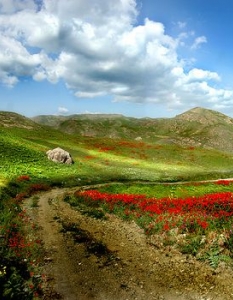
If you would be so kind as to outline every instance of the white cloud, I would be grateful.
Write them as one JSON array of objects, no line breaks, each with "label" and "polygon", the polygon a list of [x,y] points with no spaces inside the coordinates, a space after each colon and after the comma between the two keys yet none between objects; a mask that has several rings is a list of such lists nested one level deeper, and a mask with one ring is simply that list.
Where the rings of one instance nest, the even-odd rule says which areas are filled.
[{"label": "white cloud", "polygon": [[181,22],[180,20],[177,24],[180,29],[184,29],[186,26],[187,25],[186,22]]},{"label": "white cloud", "polygon": [[29,10],[35,10],[38,8],[33,0],[0,0],[0,13],[3,14],[11,14],[24,9]]},{"label": "white cloud", "polygon": [[193,46],[192,44],[191,49],[197,49],[199,48],[201,44],[206,43],[207,43],[207,38],[204,36],[199,36],[201,37],[197,37],[194,41]]},{"label": "white cloud", "polygon": [[214,80],[218,81],[220,80],[220,76],[215,72],[208,71],[200,69],[194,68],[190,70],[187,75],[187,81],[197,81]]},{"label": "white cloud", "polygon": [[58,108],[58,113],[61,114],[66,114],[70,111],[65,107],[61,106],[59,107]]},{"label": "white cloud", "polygon": [[41,64],[41,60],[38,54],[31,55],[27,50],[22,44],[22,43],[15,39],[11,37],[7,36],[0,32],[0,81],[8,86],[13,86],[18,82],[18,78],[26,76],[33,76],[34,68],[40,64]]},{"label": "white cloud", "polygon": [[[216,103],[224,103],[225,107],[232,103],[233,98],[232,91],[216,87],[220,82],[220,76],[215,72],[193,67],[194,61],[193,57],[188,61],[179,54],[179,47],[187,44],[190,39],[194,39],[191,48],[197,51],[201,44],[207,43],[207,38],[203,36],[196,37],[195,31],[183,32],[176,38],[166,34],[164,24],[147,19],[141,26],[135,23],[138,13],[135,0],[44,0],[40,8],[31,0],[0,0],[0,81],[8,86],[12,86],[25,76],[31,76],[35,81],[47,80],[54,84],[61,80],[65,82],[68,89],[72,90],[77,97],[84,98],[99,97],[103,95],[112,95],[113,101],[119,101],[161,103],[170,107],[197,105]],[[186,27],[186,23],[179,22],[178,26],[182,30]]]},{"label": "white cloud", "polygon": [[96,115],[97,113],[97,115],[102,113],[100,112],[92,112],[87,110],[79,113],[77,114],[89,114]]}]

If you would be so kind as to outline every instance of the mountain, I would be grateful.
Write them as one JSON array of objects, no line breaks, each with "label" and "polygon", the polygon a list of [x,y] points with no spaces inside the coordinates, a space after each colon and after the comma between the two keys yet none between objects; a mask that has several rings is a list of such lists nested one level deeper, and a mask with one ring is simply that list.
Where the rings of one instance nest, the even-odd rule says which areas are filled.
[{"label": "mountain", "polygon": [[223,114],[216,111],[201,108],[197,107],[175,117],[172,122],[173,126],[175,142],[180,144],[185,145],[189,144],[195,146],[201,146],[207,148],[212,148],[233,152],[233,119]]},{"label": "mountain", "polygon": [[143,118],[139,119],[120,115],[102,115],[94,114],[63,116],[38,116],[32,119],[37,123],[51,126],[65,133],[87,136],[115,138],[136,139],[140,137],[145,141],[154,143],[171,144],[177,144],[181,146],[186,146],[212,148],[224,151],[233,152],[233,119],[217,111],[197,107],[171,118],[159,118],[155,119],[149,118]]}]

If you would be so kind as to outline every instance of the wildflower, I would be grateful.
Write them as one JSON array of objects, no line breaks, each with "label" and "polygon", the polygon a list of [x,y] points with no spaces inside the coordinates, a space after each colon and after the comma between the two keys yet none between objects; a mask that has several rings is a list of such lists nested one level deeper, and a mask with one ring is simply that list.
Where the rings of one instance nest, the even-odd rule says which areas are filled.
[{"label": "wildflower", "polygon": [[168,231],[170,228],[168,224],[166,224],[168,223],[164,224],[163,229],[166,231]]}]

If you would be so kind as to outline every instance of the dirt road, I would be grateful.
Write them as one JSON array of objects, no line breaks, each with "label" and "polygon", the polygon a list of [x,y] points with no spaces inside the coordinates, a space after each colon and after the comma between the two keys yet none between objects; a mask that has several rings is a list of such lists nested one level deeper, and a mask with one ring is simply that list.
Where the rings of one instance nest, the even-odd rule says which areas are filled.
[{"label": "dirt road", "polygon": [[74,210],[66,203],[62,201],[62,196],[69,191],[65,189],[55,189],[39,195],[38,208],[31,208],[31,213],[40,227],[40,235],[46,251],[45,263],[42,271],[46,276],[45,292],[44,299],[89,300],[89,299],[108,300],[198,300],[228,300],[233,299],[233,273],[229,270],[214,270],[189,256],[185,256],[168,247],[161,249],[157,249],[152,245],[150,240],[136,224],[122,221],[113,215],[108,215],[106,220],[100,220],[85,216]]}]

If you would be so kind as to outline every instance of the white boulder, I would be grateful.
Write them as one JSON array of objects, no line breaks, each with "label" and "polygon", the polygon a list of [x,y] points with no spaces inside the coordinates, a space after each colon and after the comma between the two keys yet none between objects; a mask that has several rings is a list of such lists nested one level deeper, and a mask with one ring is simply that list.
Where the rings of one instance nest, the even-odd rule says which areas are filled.
[{"label": "white boulder", "polygon": [[56,148],[52,150],[49,150],[46,152],[48,159],[52,160],[54,162],[69,164],[73,164],[73,160],[69,152],[66,151],[59,147]]}]

